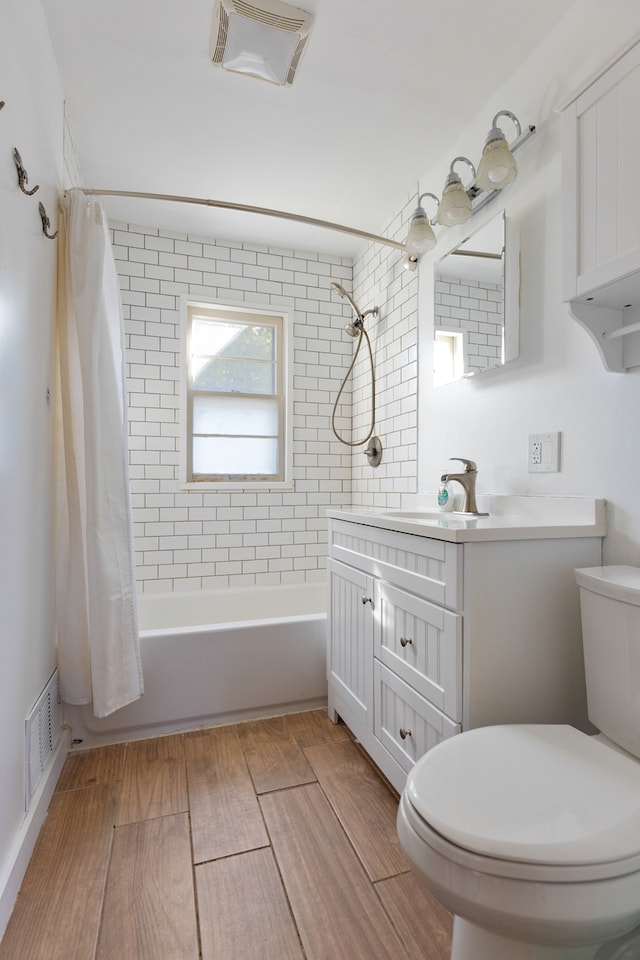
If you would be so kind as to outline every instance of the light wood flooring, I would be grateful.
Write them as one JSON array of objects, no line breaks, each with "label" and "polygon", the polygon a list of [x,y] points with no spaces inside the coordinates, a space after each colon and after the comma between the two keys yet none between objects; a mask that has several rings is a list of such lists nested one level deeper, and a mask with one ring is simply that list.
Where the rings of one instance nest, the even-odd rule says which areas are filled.
[{"label": "light wood flooring", "polygon": [[324,711],[313,711],[71,753],[67,759],[0,949],[0,960],[270,960],[446,960],[450,954],[451,918],[412,871],[397,841],[395,826],[397,798],[364,756],[344,725],[333,726]]}]

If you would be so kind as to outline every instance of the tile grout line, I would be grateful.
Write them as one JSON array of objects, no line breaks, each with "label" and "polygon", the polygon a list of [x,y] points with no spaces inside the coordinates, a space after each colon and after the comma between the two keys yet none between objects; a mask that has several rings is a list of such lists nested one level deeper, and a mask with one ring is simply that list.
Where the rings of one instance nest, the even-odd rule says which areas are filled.
[{"label": "tile grout line", "polygon": [[187,815],[188,819],[191,867],[192,886],[198,955],[199,960],[202,960],[203,955],[200,916],[200,910],[196,877],[196,869],[197,865],[195,860],[192,825],[191,808],[190,781],[185,746],[186,734],[182,733],[181,738],[182,752],[184,768],[185,784],[187,803]]},{"label": "tile grout line", "polygon": [[107,891],[111,869],[112,857],[113,849],[121,799],[124,778],[125,764],[125,760],[129,745],[125,742],[120,765],[120,774],[119,779],[106,782],[119,782],[119,786],[117,790],[117,799],[114,805],[114,815],[105,867],[104,879],[93,953],[93,960],[97,959],[102,931],[107,895]]},{"label": "tile grout line", "polygon": [[264,848],[270,850],[272,859],[276,868],[289,913],[296,932],[297,939],[301,950],[301,960],[307,960],[307,952],[304,945],[300,928],[290,900],[289,894],[268,827],[260,801],[260,797],[256,793],[256,796],[261,815],[269,841],[268,847]]}]

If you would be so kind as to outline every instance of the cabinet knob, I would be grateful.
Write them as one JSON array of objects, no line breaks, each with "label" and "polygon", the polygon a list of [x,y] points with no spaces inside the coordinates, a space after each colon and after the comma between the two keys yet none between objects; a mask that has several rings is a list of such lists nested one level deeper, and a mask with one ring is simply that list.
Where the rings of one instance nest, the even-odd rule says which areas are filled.
[{"label": "cabinet knob", "polygon": [[412,638],[409,638],[402,636],[400,638],[400,643],[403,648],[407,646],[407,645],[411,645],[414,643],[413,642]]},{"label": "cabinet knob", "polygon": [[406,739],[407,736],[411,737],[412,733],[411,730],[404,728],[400,728],[399,733],[400,736],[402,740]]},{"label": "cabinet knob", "polygon": [[373,605],[373,601],[371,597],[366,597],[368,596],[364,595],[361,597],[361,601],[363,605],[367,605],[365,604],[370,603]]}]

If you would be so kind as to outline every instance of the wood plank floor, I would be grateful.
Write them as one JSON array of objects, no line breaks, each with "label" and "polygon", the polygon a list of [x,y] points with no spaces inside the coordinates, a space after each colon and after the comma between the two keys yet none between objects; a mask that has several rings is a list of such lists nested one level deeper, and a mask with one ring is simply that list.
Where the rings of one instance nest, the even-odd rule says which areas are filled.
[{"label": "wood plank floor", "polygon": [[394,826],[398,800],[362,753],[345,726],[332,724],[324,711],[314,711],[72,753],[68,756],[0,949],[0,960],[299,960],[448,960],[452,920],[411,869],[398,843]]}]

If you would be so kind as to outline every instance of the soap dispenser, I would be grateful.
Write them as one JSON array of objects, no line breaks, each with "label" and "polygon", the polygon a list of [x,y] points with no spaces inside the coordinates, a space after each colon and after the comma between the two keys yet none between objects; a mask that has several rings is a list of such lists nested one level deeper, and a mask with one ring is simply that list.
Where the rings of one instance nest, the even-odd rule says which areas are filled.
[{"label": "soap dispenser", "polygon": [[447,481],[441,481],[438,489],[437,500],[439,509],[443,512],[450,512],[454,510],[454,495],[450,485]]}]

